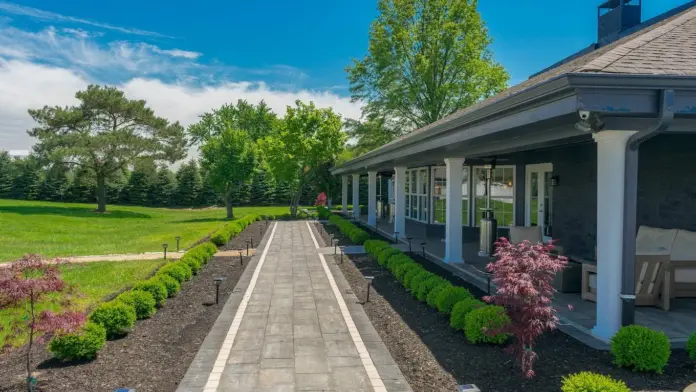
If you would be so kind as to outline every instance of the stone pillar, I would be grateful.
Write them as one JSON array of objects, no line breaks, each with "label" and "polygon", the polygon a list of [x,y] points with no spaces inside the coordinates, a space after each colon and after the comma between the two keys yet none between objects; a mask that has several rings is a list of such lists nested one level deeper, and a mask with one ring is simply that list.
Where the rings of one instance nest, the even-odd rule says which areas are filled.
[{"label": "stone pillar", "polygon": [[625,147],[628,140],[635,132],[631,131],[603,131],[592,135],[597,144],[597,236],[597,289],[596,324],[592,331],[595,336],[604,341],[608,341],[621,328],[621,320],[622,302],[620,298],[622,282],[623,222],[624,207]]},{"label": "stone pillar", "polygon": [[369,171],[368,174],[368,225],[372,226],[376,226],[376,210],[377,208],[376,203],[377,171]]},{"label": "stone pillar", "polygon": [[360,174],[353,174],[353,187],[352,191],[353,195],[352,199],[353,209],[353,215],[357,220],[360,216],[359,195],[360,177]]},{"label": "stone pillar", "polygon": [[464,158],[446,158],[446,216],[446,248],[444,262],[449,263],[463,263],[462,250],[462,182]]},{"label": "stone pillar", "polygon": [[348,209],[347,207],[348,203],[348,180],[349,180],[348,176],[344,175],[343,177],[342,175],[342,212],[347,215]]},{"label": "stone pillar", "polygon": [[398,232],[400,237],[405,237],[406,235],[405,219],[406,203],[405,191],[406,167],[395,167],[394,188],[394,206],[395,210],[394,215],[394,232]]}]

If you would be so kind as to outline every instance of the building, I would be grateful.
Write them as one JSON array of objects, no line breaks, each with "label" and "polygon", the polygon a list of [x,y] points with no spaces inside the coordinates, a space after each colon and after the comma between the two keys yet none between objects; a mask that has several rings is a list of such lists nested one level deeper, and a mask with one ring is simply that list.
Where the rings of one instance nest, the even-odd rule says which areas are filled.
[{"label": "building", "polygon": [[[432,259],[462,273],[475,283],[481,283],[485,260],[478,258],[480,225],[487,194],[498,223],[497,236],[508,235],[510,227],[539,226],[545,239],[554,239],[593,282],[597,304],[580,299],[580,294],[559,294],[559,304],[576,304],[576,312],[558,311],[567,323],[596,340],[605,343],[622,325],[637,322],[664,329],[676,344],[685,340],[686,332],[696,331],[696,299],[673,299],[669,311],[643,306],[634,309],[637,291],[644,290],[670,271],[670,263],[659,263],[660,276],[650,281],[636,261],[636,235],[639,226],[696,231],[696,127],[696,0],[653,19],[641,22],[640,1],[610,0],[599,6],[597,43],[489,99],[470,106],[333,169],[334,174],[343,176],[343,207],[348,199],[349,175],[356,185],[360,175],[367,174],[369,179],[368,216],[362,219],[388,234],[398,232],[402,240],[410,236],[425,242]],[[380,219],[376,212],[376,178],[389,177],[394,187],[393,217]],[[696,260],[693,269],[685,267],[681,278],[696,280]],[[352,200],[358,200],[358,187],[354,186]],[[486,173],[492,176],[487,187]]]}]

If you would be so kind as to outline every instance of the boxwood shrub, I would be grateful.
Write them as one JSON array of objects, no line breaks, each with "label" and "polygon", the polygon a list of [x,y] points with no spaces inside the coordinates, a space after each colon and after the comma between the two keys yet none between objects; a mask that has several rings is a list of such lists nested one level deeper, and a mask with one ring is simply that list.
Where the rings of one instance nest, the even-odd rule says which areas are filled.
[{"label": "boxwood shrub", "polygon": [[496,329],[505,327],[511,322],[503,307],[497,306],[487,305],[470,311],[465,317],[465,334],[468,340],[475,344],[481,343],[498,344],[502,344],[509,338],[509,334],[505,333],[491,333]]},{"label": "boxwood shrub", "polygon": [[184,274],[185,281],[187,281],[191,279],[193,275],[193,273],[190,267],[187,263],[181,261],[177,261],[170,264],[180,266]]},{"label": "boxwood shrub", "polygon": [[382,248],[379,252],[377,258],[378,263],[382,266],[385,266],[390,258],[395,255],[400,255],[404,253],[400,250],[393,248],[389,247],[387,248]]},{"label": "boxwood shrub", "polygon": [[55,357],[60,360],[86,360],[95,358],[104,345],[106,340],[106,330],[102,325],[92,322],[87,322],[83,328],[77,332],[66,334],[60,334],[53,337],[49,343],[48,350]]},{"label": "boxwood shrub", "polygon": [[409,261],[401,264],[395,268],[393,272],[395,276],[400,283],[404,284],[405,275],[409,272],[414,269],[423,268],[417,263],[409,258]]},{"label": "boxwood shrub", "polygon": [[187,255],[189,254],[185,254],[179,261],[184,263],[187,264],[191,271],[193,275],[197,274],[201,267],[201,263],[200,262],[197,258],[190,256]]},{"label": "boxwood shrub", "polygon": [[160,280],[156,279],[150,279],[136,283],[131,290],[134,291],[143,291],[148,293],[152,295],[153,299],[155,300],[156,306],[161,307],[165,302],[168,296],[168,292],[165,285]]},{"label": "boxwood shrub", "polygon": [[408,285],[406,287],[410,289],[413,296],[416,297],[417,290],[421,283],[426,280],[432,277],[436,276],[436,275],[423,269],[410,278]]},{"label": "boxwood shrub", "polygon": [[696,333],[693,333],[689,338],[687,341],[686,345],[686,349],[692,362],[696,363]]},{"label": "boxwood shrub", "polygon": [[561,392],[629,392],[631,391],[623,381],[615,380],[608,376],[589,372],[582,372],[570,375],[562,378]]},{"label": "boxwood shrub", "polygon": [[136,312],[133,307],[119,301],[112,301],[103,303],[96,307],[88,317],[89,321],[100,325],[105,329],[105,333],[108,338],[113,338],[125,335],[133,328],[136,320]]},{"label": "boxwood shrub", "polygon": [[629,368],[639,371],[652,371],[661,374],[668,361],[671,354],[669,339],[664,333],[652,330],[646,327],[635,325],[623,326],[611,339],[611,352],[614,358],[614,363],[618,366]]},{"label": "boxwood shrub", "polygon": [[137,319],[145,319],[151,317],[156,311],[156,301],[150,293],[144,291],[133,290],[126,292],[119,295],[115,300],[129,306],[134,310]]},{"label": "boxwood shrub", "polygon": [[150,279],[157,279],[164,285],[167,290],[168,297],[172,297],[176,295],[180,290],[180,285],[178,281],[169,275],[163,274],[156,276]]},{"label": "boxwood shrub", "polygon": [[465,288],[456,286],[450,286],[440,292],[435,300],[435,304],[438,311],[442,313],[447,315],[451,314],[452,309],[457,302],[467,299],[473,299],[474,297],[470,291]]},{"label": "boxwood shrub", "polygon": [[441,281],[434,287],[430,291],[426,297],[426,303],[433,308],[437,309],[436,301],[440,293],[453,285],[447,281]]},{"label": "boxwood shrub", "polygon": [[187,270],[179,264],[175,263],[171,263],[164,266],[157,271],[156,276],[160,276],[164,275],[172,277],[176,280],[181,284],[187,280],[186,275],[187,277]]},{"label": "boxwood shrub", "polygon": [[387,269],[393,273],[395,273],[396,269],[401,265],[407,263],[411,263],[415,262],[403,253],[398,253],[391,256],[387,261],[386,266],[387,264]]},{"label": "boxwood shrub", "polygon": [[475,309],[485,306],[484,302],[474,298],[467,298],[456,303],[453,308],[450,317],[450,324],[452,328],[459,330],[464,331],[465,327],[465,318],[469,313]]},{"label": "boxwood shrub", "polygon": [[383,249],[389,248],[392,246],[385,241],[377,240],[368,240],[364,242],[364,246],[366,253],[375,258],[377,258],[379,254]]},{"label": "boxwood shrub", "polygon": [[431,291],[436,287],[442,284],[447,282],[446,280],[440,277],[433,274],[434,276],[428,278],[422,281],[417,287],[415,293],[416,298],[421,301],[426,301],[426,298]]}]

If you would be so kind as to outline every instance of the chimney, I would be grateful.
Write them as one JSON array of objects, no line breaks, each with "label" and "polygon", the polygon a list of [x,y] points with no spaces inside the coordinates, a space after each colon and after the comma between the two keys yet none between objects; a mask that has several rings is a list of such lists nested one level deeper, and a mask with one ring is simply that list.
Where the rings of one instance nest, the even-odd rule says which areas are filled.
[{"label": "chimney", "polygon": [[608,0],[598,6],[598,44],[602,46],[618,38],[621,33],[634,27],[641,23],[641,0]]}]

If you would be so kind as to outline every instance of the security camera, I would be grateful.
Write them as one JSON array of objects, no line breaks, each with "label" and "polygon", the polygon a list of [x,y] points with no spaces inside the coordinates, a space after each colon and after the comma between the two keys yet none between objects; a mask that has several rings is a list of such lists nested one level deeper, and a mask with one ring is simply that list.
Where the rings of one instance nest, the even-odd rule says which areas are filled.
[{"label": "security camera", "polygon": [[580,110],[579,113],[580,118],[583,120],[588,120],[590,117],[592,112],[584,110]]}]

